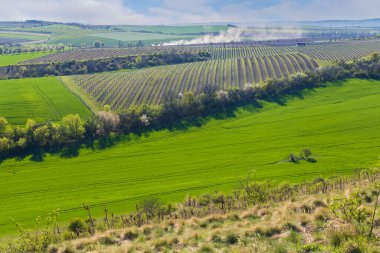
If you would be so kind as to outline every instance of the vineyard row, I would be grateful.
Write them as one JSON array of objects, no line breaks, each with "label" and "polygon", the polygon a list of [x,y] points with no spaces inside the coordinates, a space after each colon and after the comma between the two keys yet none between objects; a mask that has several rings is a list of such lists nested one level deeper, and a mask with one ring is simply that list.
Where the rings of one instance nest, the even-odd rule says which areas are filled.
[{"label": "vineyard row", "polygon": [[252,57],[218,60],[184,64],[172,66],[163,66],[145,69],[126,72],[113,72],[87,75],[73,76],[72,79],[83,91],[91,96],[100,104],[108,104],[114,109],[124,109],[133,105],[150,104],[148,105],[160,104],[167,94],[183,94],[188,91],[196,93],[203,89],[206,85],[210,85],[218,87],[218,89],[226,89],[229,87],[238,87],[242,88],[248,84],[258,83],[269,78],[279,78],[300,72],[306,72],[314,69],[319,65],[313,60],[308,58],[301,54],[296,54],[283,54],[274,56]]}]

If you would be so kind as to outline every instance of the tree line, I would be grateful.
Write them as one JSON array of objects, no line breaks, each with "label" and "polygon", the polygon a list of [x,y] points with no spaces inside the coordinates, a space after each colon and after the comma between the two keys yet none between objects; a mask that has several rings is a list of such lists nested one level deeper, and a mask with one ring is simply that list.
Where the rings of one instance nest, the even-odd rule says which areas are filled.
[{"label": "tree line", "polygon": [[0,158],[4,159],[8,157],[38,151],[54,151],[75,146],[76,147],[98,141],[105,144],[114,137],[132,133],[140,134],[146,131],[171,128],[185,121],[190,121],[201,116],[214,115],[228,111],[243,105],[260,105],[259,100],[278,101],[283,95],[294,95],[308,88],[316,88],[327,82],[341,80],[349,78],[365,78],[380,79],[380,57],[377,53],[366,59],[357,60],[350,63],[340,62],[333,66],[320,68],[306,74],[301,73],[281,79],[270,79],[259,85],[251,85],[242,89],[236,88],[231,88],[227,90],[219,90],[213,86],[206,86],[200,94],[189,92],[182,94],[168,94],[161,106],[150,106],[144,105],[139,107],[135,106],[118,112],[113,112],[109,106],[105,106],[104,110],[97,113],[91,118],[87,120],[81,119],[79,115],[67,115],[60,123],[50,122],[38,123],[33,120],[28,120],[25,127],[12,127],[4,117],[0,117]]},{"label": "tree line", "polygon": [[28,53],[47,52],[60,51],[64,51],[66,47],[62,44],[58,44],[56,45],[43,45],[23,46],[18,46],[4,45],[0,45],[0,55],[8,55],[15,54]]},{"label": "tree line", "polygon": [[111,71],[115,71],[125,69],[132,69],[166,65],[186,63],[209,60],[211,57],[210,53],[206,52],[200,52],[195,54],[191,53],[179,53],[171,52],[169,53],[156,53],[148,55],[124,57],[120,57],[109,59],[101,59],[86,61],[78,61],[74,60],[63,62],[54,62],[50,64],[34,64],[0,67],[0,79],[15,78],[24,78],[35,77],[52,76],[75,75]]}]

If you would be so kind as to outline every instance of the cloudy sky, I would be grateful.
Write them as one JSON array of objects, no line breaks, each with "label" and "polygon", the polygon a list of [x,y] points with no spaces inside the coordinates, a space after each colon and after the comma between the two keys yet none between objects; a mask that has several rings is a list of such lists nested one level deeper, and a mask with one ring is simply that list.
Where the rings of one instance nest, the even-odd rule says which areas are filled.
[{"label": "cloudy sky", "polygon": [[12,0],[0,0],[0,20],[20,20],[33,19],[53,21],[74,22],[93,24],[170,24],[224,22],[242,22],[248,23],[256,21],[284,20],[288,21],[334,19],[360,19],[380,17],[380,0]]}]

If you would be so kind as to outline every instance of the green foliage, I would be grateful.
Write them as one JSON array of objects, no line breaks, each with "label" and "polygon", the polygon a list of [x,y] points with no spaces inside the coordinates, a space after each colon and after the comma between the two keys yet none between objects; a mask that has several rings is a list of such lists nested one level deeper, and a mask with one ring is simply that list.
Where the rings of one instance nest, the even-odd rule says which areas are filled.
[{"label": "green foliage", "polygon": [[227,235],[225,239],[226,243],[231,245],[234,244],[238,243],[239,236],[235,234],[231,233],[227,234]]},{"label": "green foliage", "polygon": [[336,216],[344,221],[357,224],[361,230],[365,228],[369,225],[369,220],[371,212],[366,209],[367,208],[362,207],[363,201],[359,194],[355,193],[348,198],[344,198],[334,199],[330,207],[331,210]]},{"label": "green foliage", "polygon": [[68,226],[68,231],[72,232],[73,233],[78,237],[85,234],[87,230],[87,226],[83,220],[79,218],[72,218]]},{"label": "green foliage", "polygon": [[7,120],[5,119],[7,118],[1,117],[0,118],[0,136],[5,134],[5,132],[9,124]]},{"label": "green foliage", "polygon": [[320,250],[320,246],[317,244],[307,244],[302,247],[302,252],[304,253],[319,252]]},{"label": "green foliage", "polygon": [[74,115],[69,115],[65,116],[62,120],[62,125],[64,133],[69,140],[76,141],[80,140],[83,136],[85,132],[85,128],[83,126],[82,120],[78,114]]},{"label": "green foliage", "polygon": [[135,62],[138,66],[139,65],[142,63],[142,57],[139,55],[140,56],[136,57]]}]

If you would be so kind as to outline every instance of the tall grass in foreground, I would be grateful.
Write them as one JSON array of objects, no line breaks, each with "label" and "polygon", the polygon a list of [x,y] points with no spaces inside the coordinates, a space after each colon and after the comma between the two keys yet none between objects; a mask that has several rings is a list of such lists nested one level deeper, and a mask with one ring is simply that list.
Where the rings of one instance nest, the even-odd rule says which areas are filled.
[{"label": "tall grass in foreground", "polygon": [[91,206],[82,206],[88,214],[88,219],[73,218],[68,227],[59,226],[59,210],[47,218],[47,224],[43,226],[39,218],[36,219],[36,226],[34,230],[25,230],[18,224],[20,234],[18,238],[0,245],[1,252],[38,252],[46,250],[50,252],[84,252],[101,249],[105,252],[129,252],[174,251],[211,252],[302,252],[378,252],[380,232],[380,219],[377,211],[380,194],[380,169],[370,169],[357,172],[354,176],[325,179],[321,178],[295,185],[274,185],[269,182],[257,182],[248,177],[240,182],[240,186],[231,195],[212,193],[196,197],[187,196],[184,202],[176,205],[162,205],[158,199],[148,199],[137,204],[134,212],[118,216],[114,215],[110,209],[104,208],[104,220],[95,220],[91,214]]}]

